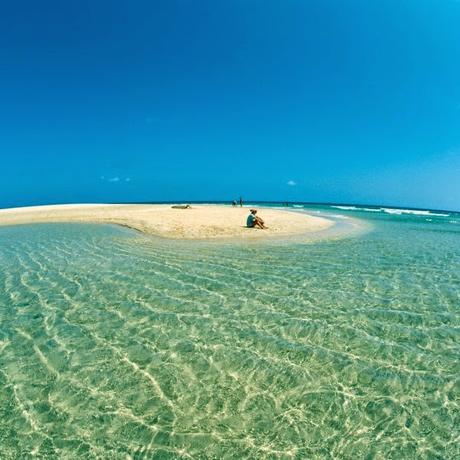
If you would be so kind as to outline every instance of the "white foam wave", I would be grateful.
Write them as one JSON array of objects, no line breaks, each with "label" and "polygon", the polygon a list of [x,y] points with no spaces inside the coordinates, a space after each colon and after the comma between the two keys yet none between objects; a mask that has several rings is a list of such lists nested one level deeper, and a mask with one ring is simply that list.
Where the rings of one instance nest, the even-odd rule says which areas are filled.
[{"label": "white foam wave", "polygon": [[333,208],[344,210],[358,210],[363,209],[353,206],[341,206],[338,205],[334,206],[330,206]]},{"label": "white foam wave", "polygon": [[343,210],[357,211],[376,212],[384,212],[389,214],[398,215],[408,214],[412,215],[429,216],[448,217],[451,215],[444,213],[438,213],[427,210],[404,209],[381,207],[383,208],[369,208],[353,206],[347,206],[335,205],[330,207]]},{"label": "white foam wave", "polygon": [[383,211],[389,214],[394,214],[398,215],[405,214],[417,215],[426,216],[433,216],[448,217],[449,215],[450,214],[437,213],[426,210],[418,210],[404,209],[386,208],[382,208],[382,212]]},{"label": "white foam wave", "polygon": [[382,209],[380,208],[370,208],[351,206],[345,206],[337,205],[335,206],[330,206],[333,208],[344,210],[353,210],[360,211],[377,212],[381,212]]}]

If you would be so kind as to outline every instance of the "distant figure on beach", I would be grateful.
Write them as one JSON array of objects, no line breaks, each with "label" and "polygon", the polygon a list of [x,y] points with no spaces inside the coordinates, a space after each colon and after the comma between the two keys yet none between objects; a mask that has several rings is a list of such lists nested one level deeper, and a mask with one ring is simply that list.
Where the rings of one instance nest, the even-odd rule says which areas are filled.
[{"label": "distant figure on beach", "polygon": [[191,206],[188,204],[184,205],[175,205],[171,206],[171,208],[176,209],[191,209]]},{"label": "distant figure on beach", "polygon": [[236,207],[237,205],[237,204],[236,200],[233,200],[232,203],[232,207]]},{"label": "distant figure on beach", "polygon": [[253,209],[251,209],[249,215],[247,219],[247,227],[251,228],[255,228],[256,227],[261,229],[265,229],[267,228],[264,223],[264,222],[260,217],[256,216],[257,212],[257,210]]},{"label": "distant figure on beach", "polygon": [[239,200],[240,207],[244,206],[243,205],[243,200],[241,196]]}]

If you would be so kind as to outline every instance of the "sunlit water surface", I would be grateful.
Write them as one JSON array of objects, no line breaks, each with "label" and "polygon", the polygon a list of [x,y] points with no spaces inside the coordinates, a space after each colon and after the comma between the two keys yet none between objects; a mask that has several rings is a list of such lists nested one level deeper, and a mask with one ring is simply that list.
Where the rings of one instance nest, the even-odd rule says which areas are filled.
[{"label": "sunlit water surface", "polygon": [[56,224],[0,228],[0,458],[66,459],[189,458],[460,459],[460,217],[397,215],[334,209],[337,214],[359,217],[372,224],[373,229],[365,234],[308,243],[226,244],[161,240],[111,226]]}]

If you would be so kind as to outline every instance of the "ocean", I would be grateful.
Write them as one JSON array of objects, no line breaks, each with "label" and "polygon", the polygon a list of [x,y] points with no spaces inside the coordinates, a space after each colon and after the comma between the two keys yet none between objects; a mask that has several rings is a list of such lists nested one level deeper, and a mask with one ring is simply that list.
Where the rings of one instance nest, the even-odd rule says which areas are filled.
[{"label": "ocean", "polygon": [[[177,241],[151,237],[117,226],[81,224],[39,224],[0,228],[0,459],[95,459],[208,458],[383,459],[460,459],[460,213],[406,210],[384,207],[294,205],[294,211],[335,218],[344,230],[315,239],[260,242]],[[363,222],[362,231],[351,231],[348,222]]]}]

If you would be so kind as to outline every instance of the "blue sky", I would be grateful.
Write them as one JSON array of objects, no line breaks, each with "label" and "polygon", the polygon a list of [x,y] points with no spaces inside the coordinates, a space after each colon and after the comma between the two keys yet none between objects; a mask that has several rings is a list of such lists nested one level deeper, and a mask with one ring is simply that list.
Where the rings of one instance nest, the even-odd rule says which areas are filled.
[{"label": "blue sky", "polygon": [[373,1],[250,0],[86,1],[19,1],[2,3],[0,14],[0,107],[0,207],[43,203],[164,200],[228,200],[241,196],[254,200],[326,201],[460,209],[460,1],[397,0]]}]

